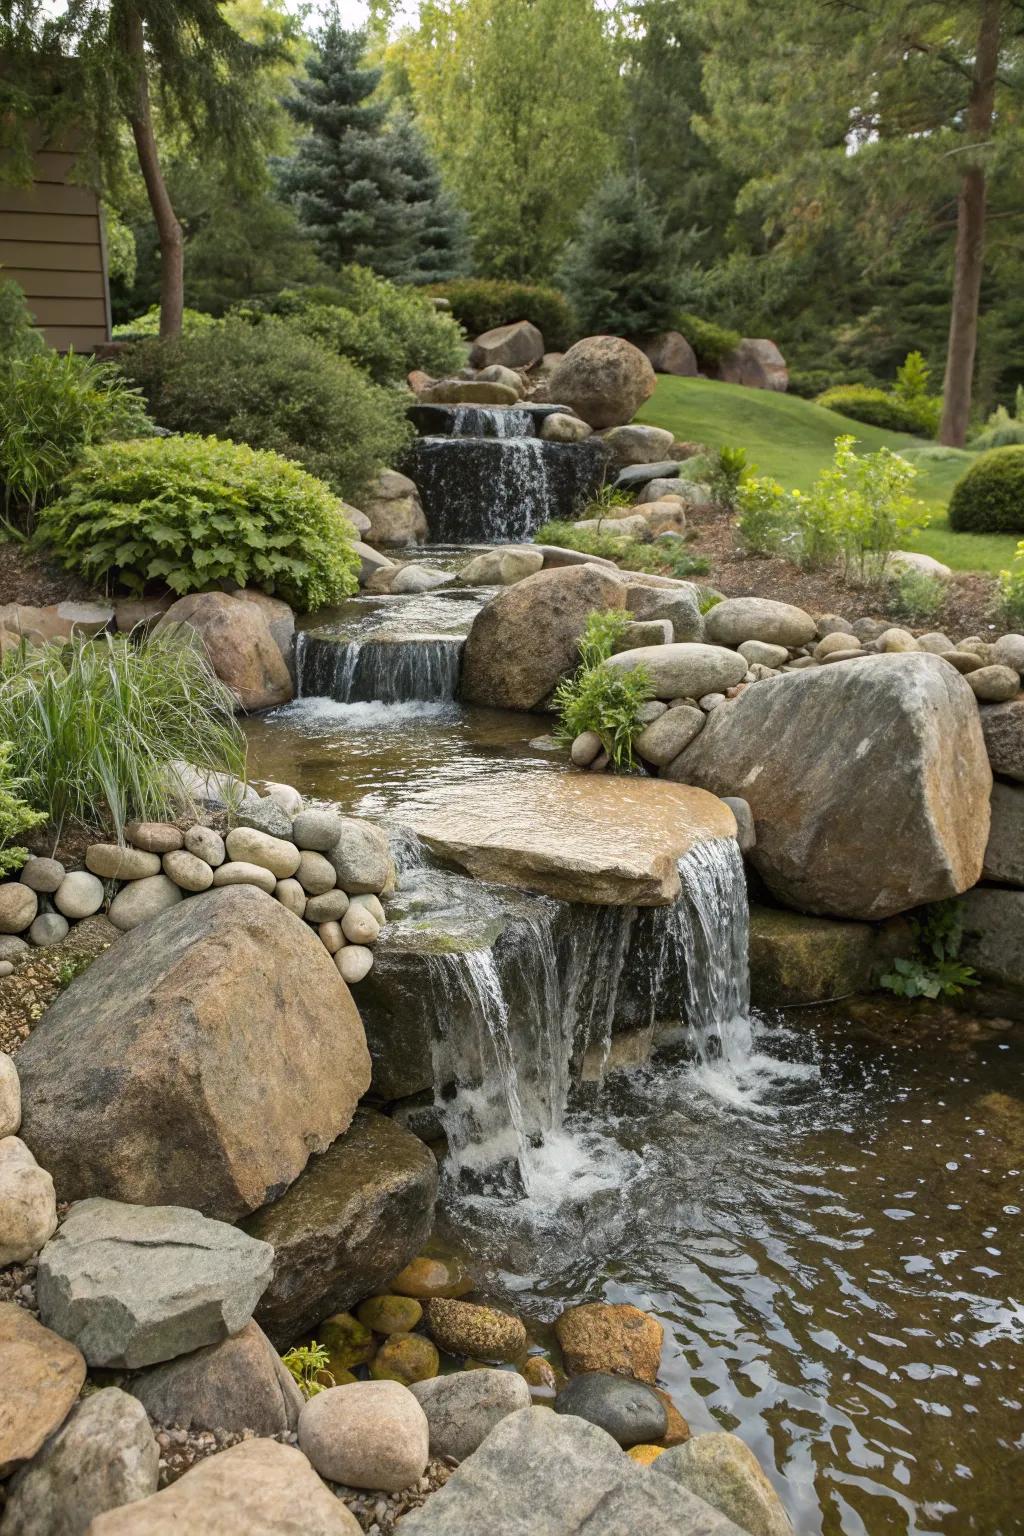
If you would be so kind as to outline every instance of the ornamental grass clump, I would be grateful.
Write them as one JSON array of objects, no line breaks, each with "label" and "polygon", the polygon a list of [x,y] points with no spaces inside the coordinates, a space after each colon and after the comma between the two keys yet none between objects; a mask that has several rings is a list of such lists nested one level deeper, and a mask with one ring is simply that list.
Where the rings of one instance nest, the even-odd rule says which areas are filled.
[{"label": "ornamental grass clump", "polygon": [[630,615],[621,609],[591,612],[579,643],[580,666],[573,677],[559,684],[554,699],[558,720],[555,731],[556,739],[567,745],[585,731],[594,731],[598,736],[615,772],[629,772],[636,767],[634,744],[644,727],[640,709],[654,696],[651,680],[646,668],[638,667],[628,671],[609,668],[605,664],[624,635]]},{"label": "ornamental grass clump", "polygon": [[88,452],[79,468],[68,477],[62,497],[43,510],[38,523],[37,540],[94,585],[141,593],[153,583],[181,594],[209,589],[223,582],[255,586],[305,611],[334,603],[356,590],[360,562],[352,547],[353,529],[339,501],[326,485],[280,455],[217,439],[185,436],[104,445]]},{"label": "ornamental grass clump", "polygon": [[121,839],[128,820],[165,819],[188,805],[179,777],[182,762],[206,773],[227,773],[245,777],[245,741],[234,715],[235,697],[212,671],[200,640],[181,627],[135,642],[122,635],[73,640],[64,646],[21,647],[8,651],[0,664],[0,741],[10,741],[9,769],[26,801],[52,826],[55,843],[66,827],[105,828]]}]

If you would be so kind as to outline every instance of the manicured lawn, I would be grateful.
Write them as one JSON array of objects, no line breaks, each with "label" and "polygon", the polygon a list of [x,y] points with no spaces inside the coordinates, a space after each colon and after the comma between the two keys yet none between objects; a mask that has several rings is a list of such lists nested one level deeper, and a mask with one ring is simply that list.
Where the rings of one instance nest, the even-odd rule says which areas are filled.
[{"label": "manicured lawn", "polygon": [[905,434],[893,433],[853,421],[798,397],[704,380],[660,376],[655,393],[637,415],[638,420],[670,429],[679,439],[705,442],[712,446],[742,446],[756,472],[773,476],[788,488],[807,490],[832,455],[834,440],[840,434],[853,432],[864,452],[887,446],[901,453],[919,468],[915,491],[930,511],[932,522],[907,542],[909,547],[930,554],[957,569],[993,572],[1008,566],[1018,542],[1014,536],[957,534],[950,531],[944,515],[952,487],[974,455],[966,451],[945,448]]}]

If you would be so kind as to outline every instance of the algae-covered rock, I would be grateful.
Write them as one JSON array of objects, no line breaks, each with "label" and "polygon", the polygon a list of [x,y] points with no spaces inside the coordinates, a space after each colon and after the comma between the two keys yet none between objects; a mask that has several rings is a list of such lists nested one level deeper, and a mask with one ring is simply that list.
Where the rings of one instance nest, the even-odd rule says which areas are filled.
[{"label": "algae-covered rock", "polygon": [[752,1000],[759,1006],[776,1007],[815,1002],[870,989],[888,957],[876,928],[867,923],[822,918],[760,906],[751,906],[749,947]]},{"label": "algae-covered rock", "polygon": [[393,1380],[406,1386],[436,1377],[440,1368],[439,1354],[435,1345],[421,1333],[392,1333],[377,1352],[370,1366],[370,1375],[376,1380]]},{"label": "algae-covered rock", "polygon": [[482,1361],[513,1362],[525,1353],[527,1342],[526,1329],[520,1320],[496,1309],[459,1300],[437,1298],[428,1301],[425,1308],[428,1328],[432,1337],[441,1348],[453,1355],[474,1357]]},{"label": "algae-covered rock", "polygon": [[385,1335],[413,1332],[423,1316],[422,1307],[415,1298],[397,1295],[382,1295],[369,1298],[357,1308],[357,1316],[361,1324],[374,1332]]}]

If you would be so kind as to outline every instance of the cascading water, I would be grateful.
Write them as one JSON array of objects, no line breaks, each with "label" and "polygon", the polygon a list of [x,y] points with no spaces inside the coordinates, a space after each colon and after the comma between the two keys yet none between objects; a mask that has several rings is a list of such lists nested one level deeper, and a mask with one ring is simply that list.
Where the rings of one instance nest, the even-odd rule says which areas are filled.
[{"label": "cascading water", "polygon": [[336,638],[301,632],[296,639],[297,697],[326,697],[341,703],[375,701],[386,703],[452,700],[456,694],[463,638],[455,635],[374,637],[363,640]]},{"label": "cascading water", "polygon": [[451,421],[451,437],[477,437],[507,439],[534,435],[534,419],[529,411],[512,407],[492,408],[469,405],[454,406]]}]

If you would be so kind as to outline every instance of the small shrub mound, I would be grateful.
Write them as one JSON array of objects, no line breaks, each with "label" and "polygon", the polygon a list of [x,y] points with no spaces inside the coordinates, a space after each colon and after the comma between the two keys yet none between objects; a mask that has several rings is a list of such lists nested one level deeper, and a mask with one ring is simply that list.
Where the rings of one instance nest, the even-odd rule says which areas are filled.
[{"label": "small shrub mound", "polygon": [[850,384],[830,388],[817,397],[816,403],[840,414],[882,429],[928,437],[934,436],[938,423],[938,406],[930,396],[919,399],[904,399],[883,389],[864,385]]},{"label": "small shrub mound", "polygon": [[738,347],[742,338],[740,333],[689,313],[683,313],[677,316],[676,327],[692,347],[702,368],[712,369]]},{"label": "small shrub mound", "polygon": [[359,562],[351,546],[351,527],[330,488],[279,456],[213,438],[179,437],[109,444],[89,451],[80,467],[69,477],[63,496],[45,509],[38,523],[37,542],[51,546],[63,563],[97,585],[118,583],[137,594],[156,582],[180,594],[208,589],[224,580],[274,593],[301,610],[311,610],[339,600],[356,589]]},{"label": "small shrub mound", "polygon": [[1024,445],[1011,445],[990,450],[982,454],[957,482],[950,501],[948,514],[950,526],[958,532],[1024,533]]},{"label": "small shrub mound", "polygon": [[28,850],[13,841],[20,835],[45,821],[45,814],[34,810],[19,793],[24,787],[23,781],[16,777],[11,766],[13,747],[12,742],[0,740],[0,877],[6,877],[21,868],[28,856]]},{"label": "small shrub mound", "polygon": [[309,294],[286,292],[279,297],[277,308],[292,326],[367,371],[378,383],[401,382],[412,369],[421,369],[439,376],[465,365],[465,345],[458,323],[451,315],[439,311],[420,290],[397,286],[364,267],[353,265],[343,268],[333,288],[322,287]]},{"label": "small shrub mound", "polygon": [[973,440],[972,447],[979,451],[986,451],[993,448],[1012,445],[1024,444],[1024,386],[1017,386],[1013,414],[1003,405],[999,405],[989,417],[984,430]]},{"label": "small shrub mound", "polygon": [[284,455],[325,481],[341,496],[356,498],[378,469],[398,458],[413,432],[405,417],[407,400],[400,392],[376,385],[354,364],[276,318],[255,326],[235,317],[219,325],[184,334],[172,341],[146,340],[127,350],[120,361],[126,375],[146,393],[155,421],[174,431],[212,434]]},{"label": "small shrub mound", "polygon": [[491,329],[520,320],[529,320],[541,331],[547,351],[564,351],[578,339],[570,307],[565,297],[555,289],[546,286],[494,279],[466,278],[433,285],[428,291],[449,301],[452,313],[471,338]]},{"label": "small shrub mound", "polygon": [[0,739],[11,742],[10,758],[0,768],[15,777],[20,794],[52,825],[56,841],[65,825],[108,828],[120,837],[129,819],[161,819],[178,811],[182,797],[177,767],[183,760],[202,771],[245,775],[245,740],[234,717],[235,697],[212,672],[200,641],[177,629],[154,634],[139,644],[121,635],[8,652],[0,666]]}]

